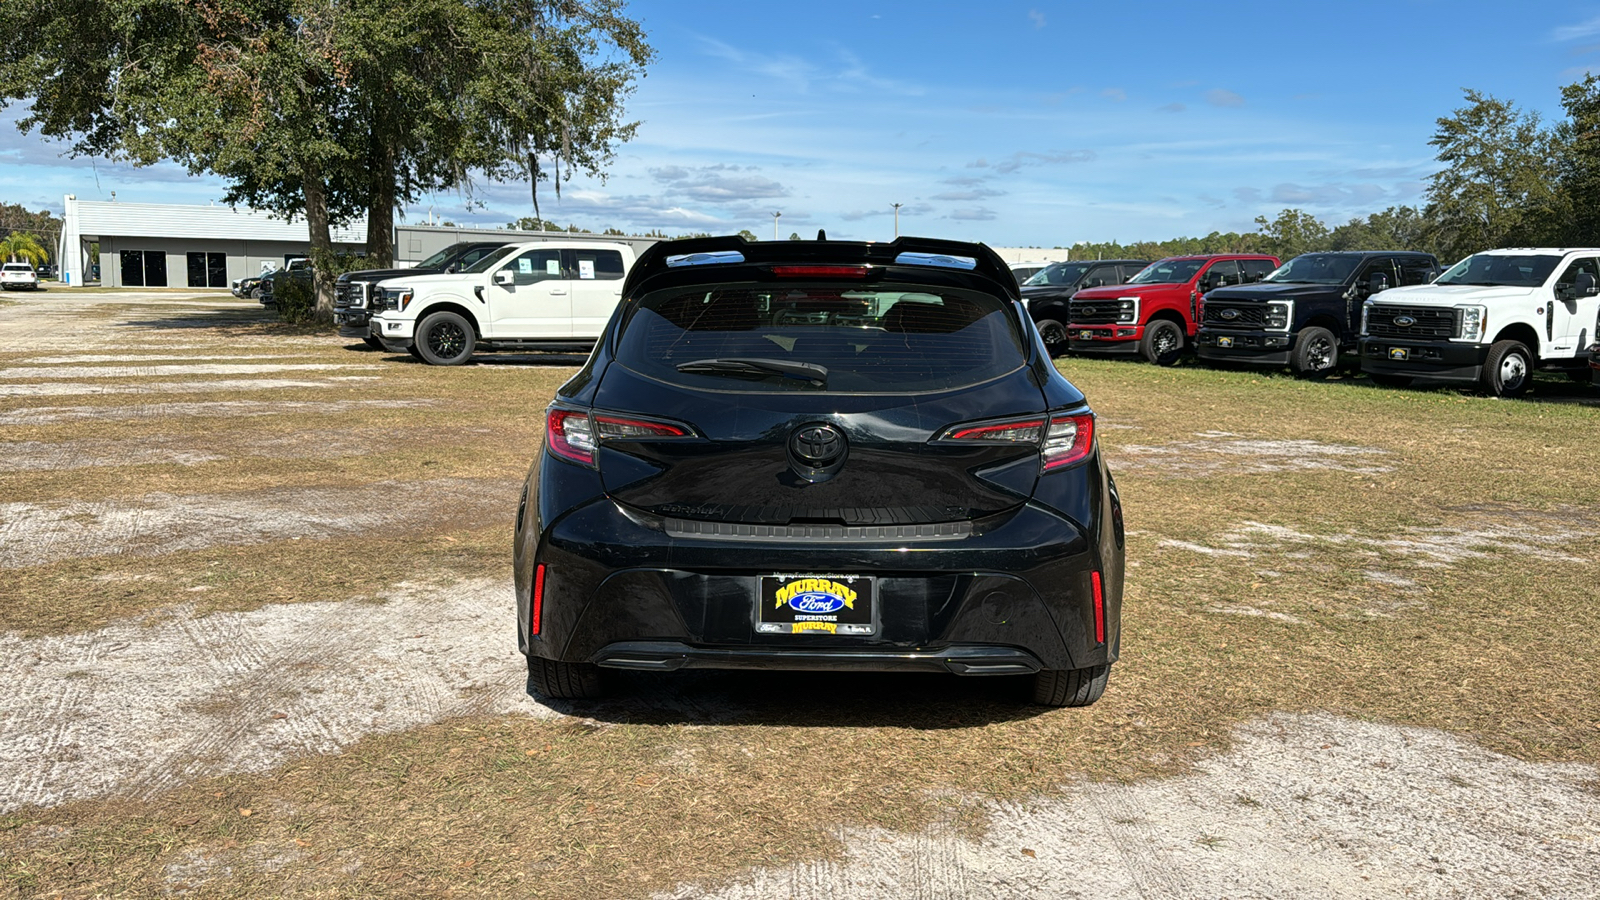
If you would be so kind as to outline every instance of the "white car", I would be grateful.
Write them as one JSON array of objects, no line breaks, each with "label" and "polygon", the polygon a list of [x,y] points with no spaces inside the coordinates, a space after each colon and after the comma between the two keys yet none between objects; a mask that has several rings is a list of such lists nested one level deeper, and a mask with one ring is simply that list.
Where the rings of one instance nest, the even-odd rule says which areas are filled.
[{"label": "white car", "polygon": [[382,309],[371,317],[371,333],[391,352],[408,352],[431,365],[461,365],[476,351],[503,349],[552,349],[564,346],[591,345],[598,339],[621,298],[623,279],[636,258],[631,245],[598,241],[535,241],[507,245],[457,273],[402,276],[380,282]]},{"label": "white car", "polygon": [[21,289],[36,290],[39,284],[38,275],[30,263],[4,263],[0,270],[0,288],[7,290]]}]

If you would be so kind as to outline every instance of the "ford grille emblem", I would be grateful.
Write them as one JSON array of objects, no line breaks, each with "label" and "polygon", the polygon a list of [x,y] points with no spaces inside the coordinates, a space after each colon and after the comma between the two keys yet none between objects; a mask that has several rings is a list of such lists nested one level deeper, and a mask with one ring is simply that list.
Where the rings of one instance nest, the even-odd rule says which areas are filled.
[{"label": "ford grille emblem", "polygon": [[1401,327],[1408,327],[1414,325],[1417,321],[1414,317],[1401,315],[1394,319],[1394,324]]},{"label": "ford grille emblem", "polygon": [[1219,318],[1226,320],[1232,320],[1237,318],[1240,314],[1237,309],[1229,308],[1228,309],[1224,309],[1219,312]]},{"label": "ford grille emblem", "polygon": [[1084,307],[1081,312],[1085,315],[1093,315],[1096,311],[1094,307]]}]

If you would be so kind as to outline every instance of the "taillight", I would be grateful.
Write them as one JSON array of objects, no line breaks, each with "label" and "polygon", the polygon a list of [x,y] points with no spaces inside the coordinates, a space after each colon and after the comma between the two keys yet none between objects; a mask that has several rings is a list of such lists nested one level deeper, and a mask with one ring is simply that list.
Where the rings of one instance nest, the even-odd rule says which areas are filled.
[{"label": "taillight", "polygon": [[1053,415],[1049,418],[1033,417],[995,422],[981,422],[954,426],[946,430],[940,439],[1023,443],[1036,445],[1041,455],[1041,471],[1046,472],[1073,464],[1086,458],[1093,449],[1094,416],[1090,413],[1066,415]]},{"label": "taillight", "polygon": [[595,453],[598,442],[606,440],[652,439],[694,437],[694,431],[681,423],[605,413],[591,413],[553,407],[547,411],[546,445],[553,453],[562,458],[592,468],[596,463]]},{"label": "taillight", "polygon": [[781,265],[772,267],[771,271],[776,277],[785,278],[864,278],[868,272],[868,266],[838,266],[816,265],[808,266]]},{"label": "taillight", "polygon": [[552,453],[567,460],[586,466],[594,466],[595,437],[592,423],[587,413],[551,407],[547,413],[546,445]]},{"label": "taillight", "polygon": [[1053,416],[1041,450],[1043,462],[1042,470],[1046,472],[1076,463],[1087,457],[1093,447],[1094,416],[1086,413],[1077,415]]},{"label": "taillight", "polygon": [[531,636],[538,636],[541,630],[542,610],[542,602],[546,571],[546,564],[540,563],[536,568],[531,604],[529,630]]}]

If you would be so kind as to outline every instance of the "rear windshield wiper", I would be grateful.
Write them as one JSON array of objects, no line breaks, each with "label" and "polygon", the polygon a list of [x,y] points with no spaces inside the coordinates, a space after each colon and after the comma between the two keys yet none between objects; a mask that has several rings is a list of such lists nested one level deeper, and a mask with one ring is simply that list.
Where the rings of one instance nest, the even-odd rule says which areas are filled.
[{"label": "rear windshield wiper", "polygon": [[709,358],[682,363],[676,366],[676,370],[684,373],[753,378],[763,378],[776,376],[802,380],[819,387],[825,386],[828,373],[828,369],[821,365],[766,358]]}]

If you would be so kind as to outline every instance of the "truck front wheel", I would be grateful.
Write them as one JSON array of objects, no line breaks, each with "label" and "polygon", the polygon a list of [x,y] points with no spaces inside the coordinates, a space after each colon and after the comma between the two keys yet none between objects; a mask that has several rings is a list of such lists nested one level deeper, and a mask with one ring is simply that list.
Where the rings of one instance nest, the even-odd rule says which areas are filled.
[{"label": "truck front wheel", "polygon": [[1512,340],[1495,342],[1490,348],[1485,361],[1481,378],[1481,385],[1484,392],[1494,397],[1515,397],[1527,392],[1532,380],[1533,356],[1526,344]]},{"label": "truck front wheel", "polygon": [[1296,343],[1291,362],[1292,367],[1297,375],[1310,378],[1321,378],[1338,366],[1339,352],[1338,343],[1330,330],[1320,327],[1308,327],[1302,331]]},{"label": "truck front wheel", "polygon": [[460,314],[448,311],[440,311],[427,316],[418,326],[415,337],[415,345],[423,361],[431,365],[448,366],[461,365],[469,360],[475,347],[475,334],[472,324]]},{"label": "truck front wheel", "polygon": [[1068,339],[1066,327],[1058,321],[1049,319],[1036,321],[1036,326],[1044,343],[1052,356],[1058,355],[1067,349]]},{"label": "truck front wheel", "polygon": [[1184,345],[1184,335],[1176,323],[1165,319],[1157,319],[1148,324],[1138,346],[1141,356],[1149,362],[1164,366],[1174,365],[1178,360]]}]

